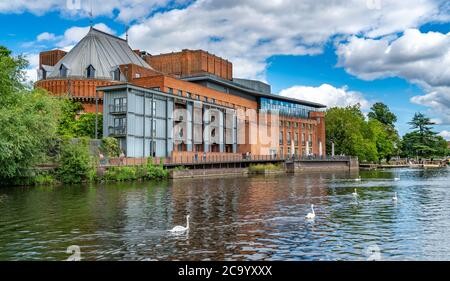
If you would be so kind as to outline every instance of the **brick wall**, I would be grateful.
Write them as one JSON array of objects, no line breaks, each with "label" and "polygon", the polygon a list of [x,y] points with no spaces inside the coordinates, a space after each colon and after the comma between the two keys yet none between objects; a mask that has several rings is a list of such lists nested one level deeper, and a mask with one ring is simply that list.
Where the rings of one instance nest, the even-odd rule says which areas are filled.
[{"label": "brick wall", "polygon": [[57,64],[59,60],[60,60],[67,54],[65,51],[59,50],[51,50],[53,51],[49,51],[41,52],[39,55],[39,66],[46,65],[53,66]]},{"label": "brick wall", "polygon": [[168,74],[180,77],[191,76],[201,74],[210,73],[227,80],[232,80],[233,75],[232,72],[232,63],[224,59],[202,50],[182,50],[184,51],[165,54],[144,56],[144,59],[156,70]]}]

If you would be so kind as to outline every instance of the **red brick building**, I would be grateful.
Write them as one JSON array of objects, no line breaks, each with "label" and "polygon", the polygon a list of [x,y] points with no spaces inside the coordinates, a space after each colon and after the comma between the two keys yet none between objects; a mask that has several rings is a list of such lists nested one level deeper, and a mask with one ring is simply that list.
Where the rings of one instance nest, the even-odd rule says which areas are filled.
[{"label": "red brick building", "polygon": [[[180,97],[186,100],[203,101],[222,108],[262,111],[270,113],[275,111],[280,112],[279,136],[276,147],[267,147],[263,144],[240,144],[236,152],[242,153],[249,152],[255,155],[279,154],[288,155],[325,154],[325,126],[323,109],[325,106],[311,102],[288,98],[272,94],[270,85],[262,82],[233,77],[233,66],[231,62],[202,50],[185,50],[167,54],[151,55],[144,51],[131,49],[125,40],[92,28],[88,34],[68,53],[58,50],[43,52],[40,55],[39,79],[34,86],[46,89],[56,95],[69,97],[82,102],[86,112],[95,112],[96,88],[111,85],[130,84]],[[176,146],[173,153],[189,153],[185,146]],[[103,94],[98,92],[99,112],[103,112]],[[248,130],[250,125],[248,121],[241,124]],[[229,152],[229,148],[222,151]],[[184,107],[180,104],[175,106]]]}]

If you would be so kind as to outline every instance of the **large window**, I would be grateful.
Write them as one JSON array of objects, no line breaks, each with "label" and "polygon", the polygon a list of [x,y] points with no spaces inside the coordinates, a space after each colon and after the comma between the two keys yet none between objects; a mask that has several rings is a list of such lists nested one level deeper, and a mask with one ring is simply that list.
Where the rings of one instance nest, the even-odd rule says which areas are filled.
[{"label": "large window", "polygon": [[126,112],[127,108],[127,99],[124,97],[120,98],[115,98],[114,101],[114,107],[112,111],[113,112]]},{"label": "large window", "polygon": [[260,103],[260,109],[264,111],[278,111],[280,115],[297,117],[308,118],[310,112],[322,111],[323,109],[295,103],[290,102],[282,101],[266,98],[261,98]]}]

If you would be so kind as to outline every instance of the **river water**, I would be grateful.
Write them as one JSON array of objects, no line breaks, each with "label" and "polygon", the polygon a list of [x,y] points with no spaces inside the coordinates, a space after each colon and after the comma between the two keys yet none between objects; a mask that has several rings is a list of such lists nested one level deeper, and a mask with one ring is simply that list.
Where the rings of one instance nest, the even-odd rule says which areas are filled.
[{"label": "river water", "polygon": [[[370,259],[393,260],[450,260],[450,169],[395,169],[380,171],[360,171],[361,181],[353,180],[358,176],[344,173],[250,177],[236,177],[212,179],[194,179],[158,182],[110,184],[90,186],[30,187],[12,187],[0,188],[0,260],[66,260],[70,255],[66,251],[70,245],[79,246],[82,260],[365,260]],[[190,214],[190,230],[184,234],[175,235],[166,231],[176,225],[184,225],[186,214]],[[315,204],[316,220],[306,221],[305,216],[310,210],[310,204]],[[398,198],[397,202],[392,201],[395,191]],[[359,195],[355,198],[352,194],[356,188]]]}]

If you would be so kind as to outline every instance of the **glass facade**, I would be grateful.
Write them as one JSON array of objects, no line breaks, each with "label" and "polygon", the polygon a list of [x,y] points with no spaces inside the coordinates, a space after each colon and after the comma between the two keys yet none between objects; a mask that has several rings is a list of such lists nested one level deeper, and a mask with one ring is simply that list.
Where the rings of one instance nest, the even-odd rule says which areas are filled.
[{"label": "glass facade", "polygon": [[318,112],[323,111],[323,109],[289,102],[276,100],[267,98],[260,98],[260,110],[269,112],[273,110],[273,111],[278,110],[280,115],[295,117],[305,118],[309,118],[309,112]]}]

